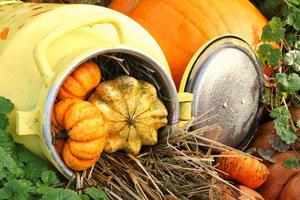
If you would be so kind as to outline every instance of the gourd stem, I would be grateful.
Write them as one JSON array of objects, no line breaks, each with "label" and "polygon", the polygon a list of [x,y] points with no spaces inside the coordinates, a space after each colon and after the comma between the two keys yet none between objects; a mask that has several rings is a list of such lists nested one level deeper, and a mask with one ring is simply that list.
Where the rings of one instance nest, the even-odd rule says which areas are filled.
[{"label": "gourd stem", "polygon": [[67,132],[59,132],[55,134],[52,139],[52,144],[54,145],[57,139],[67,140],[69,136],[68,136]]}]

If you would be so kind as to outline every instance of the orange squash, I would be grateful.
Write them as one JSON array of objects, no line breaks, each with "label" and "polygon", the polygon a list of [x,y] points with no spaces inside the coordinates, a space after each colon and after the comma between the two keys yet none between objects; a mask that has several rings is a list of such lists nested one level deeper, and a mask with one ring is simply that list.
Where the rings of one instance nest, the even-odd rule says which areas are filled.
[{"label": "orange squash", "polygon": [[[236,186],[240,191],[237,190],[224,184],[223,187],[225,190],[224,194],[222,195],[222,199],[225,200],[264,200],[264,198],[258,193],[254,190],[244,186],[240,185],[236,185]],[[245,193],[247,194],[244,194]]]},{"label": "orange squash", "polygon": [[100,83],[101,77],[101,73],[97,64],[93,62],[85,62],[78,67],[65,81],[59,91],[57,98],[60,100],[70,98],[84,99],[85,96]]},{"label": "orange squash", "polygon": [[[283,162],[287,159],[295,156],[295,152],[293,151],[288,151],[286,152],[280,153],[276,153],[272,158],[277,162],[275,163],[269,164],[268,167],[270,174],[268,178],[264,184],[257,190],[265,199],[270,200],[276,200],[278,199],[281,192],[284,187],[288,182],[296,173],[300,172],[300,169],[287,169],[283,167]],[[300,152],[297,152],[297,156],[300,156]]]},{"label": "orange squash", "polygon": [[241,184],[245,186],[250,188],[255,189],[262,185],[267,179],[269,174],[268,168],[262,163],[260,162],[256,159],[242,154],[235,151],[225,151],[220,154],[220,157],[217,158],[218,168],[220,170],[226,173],[230,176],[225,176],[225,178],[236,181]]},{"label": "orange squash", "polygon": [[56,124],[56,127],[60,127],[66,131],[68,135],[68,139],[63,144],[62,150],[57,146],[57,151],[61,151],[61,155],[66,165],[72,169],[78,171],[86,169],[92,166],[98,159],[104,148],[107,138],[105,126],[105,122],[100,111],[97,107],[86,101],[79,100],[75,99],[65,99],[55,104],[53,111],[52,124]]},{"label": "orange squash", "polygon": [[226,34],[236,34],[242,37],[252,45],[255,46],[259,43],[262,29],[267,23],[266,19],[250,1],[244,0],[215,0],[211,1],[207,0],[112,0],[109,7],[125,14],[132,18],[141,24],[145,29],[149,31],[159,44],[166,56],[170,66],[173,78],[177,87],[180,85],[180,81],[190,59],[203,44],[214,37]]},{"label": "orange squash", "polygon": [[291,178],[284,187],[281,191],[279,198],[279,200],[298,200],[300,197],[300,172],[299,172]]}]

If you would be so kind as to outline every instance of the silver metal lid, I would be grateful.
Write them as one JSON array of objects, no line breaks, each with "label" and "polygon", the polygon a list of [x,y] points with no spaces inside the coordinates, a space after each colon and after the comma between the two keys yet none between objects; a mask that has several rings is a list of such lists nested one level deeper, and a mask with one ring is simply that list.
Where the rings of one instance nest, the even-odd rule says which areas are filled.
[{"label": "silver metal lid", "polygon": [[[193,65],[187,78],[187,82],[185,88],[185,92],[189,92],[194,94],[193,109],[192,115],[199,120],[207,119],[204,125],[212,125],[216,124],[222,127],[222,133],[218,136],[217,131],[212,131],[205,133],[206,137],[214,139],[229,146],[242,149],[245,148],[252,136],[258,124],[261,115],[262,109],[261,97],[263,88],[263,84],[260,64],[256,55],[251,46],[242,39],[236,36],[226,35],[215,39],[202,49],[198,54],[194,63],[189,63]],[[194,125],[193,129],[203,126],[203,124]]]}]

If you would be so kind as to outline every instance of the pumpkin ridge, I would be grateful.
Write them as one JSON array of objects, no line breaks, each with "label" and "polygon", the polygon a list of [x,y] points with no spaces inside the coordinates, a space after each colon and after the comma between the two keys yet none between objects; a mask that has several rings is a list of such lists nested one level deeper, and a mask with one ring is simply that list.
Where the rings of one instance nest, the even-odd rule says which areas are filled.
[{"label": "pumpkin ridge", "polygon": [[76,103],[78,102],[74,99],[71,100],[71,99],[68,100],[59,102],[57,105],[64,104],[64,102],[69,101],[70,101],[70,102],[64,110],[62,114],[63,114],[61,119],[58,119],[56,115],[58,112],[56,111],[57,107],[56,105],[55,110],[55,117],[57,121],[60,126],[65,128],[64,123],[66,115],[66,111],[67,111]]},{"label": "pumpkin ridge", "polygon": [[[79,124],[83,124],[86,121],[90,121],[94,119],[98,119],[102,118],[96,115],[95,116],[87,117],[83,119],[80,119],[78,123],[74,124],[70,130],[68,130],[69,133],[73,133],[74,132],[74,128],[75,129],[77,128],[78,130]],[[89,132],[85,132],[86,136],[87,134],[91,136],[92,135],[96,135],[94,134],[100,131],[97,129],[95,130],[93,130]],[[77,140],[70,136],[70,134],[68,134],[71,139],[75,141],[77,141]],[[102,132],[101,137],[106,134],[104,130],[103,133]],[[83,141],[87,141],[94,140],[94,137],[93,139],[85,140]],[[102,120],[103,123],[102,124],[106,123]],[[71,131],[73,130],[73,132]],[[81,139],[80,141],[82,141]]]},{"label": "pumpkin ridge", "polygon": [[[84,67],[79,70],[84,71],[88,74],[87,75],[91,78],[91,84],[88,88],[84,85],[85,84],[80,81],[82,80],[77,79],[77,75],[75,79],[85,88],[87,92],[91,91],[92,90],[96,87],[97,87],[97,84],[99,84],[99,81],[101,78],[100,79],[101,75],[101,71],[100,71],[98,66],[94,66],[99,70],[95,71],[94,68],[88,67]],[[91,87],[92,85],[96,85],[92,88]],[[91,63],[87,63],[89,64],[93,64],[92,61]]]},{"label": "pumpkin ridge", "polygon": [[[82,102],[74,104],[69,109],[65,111],[65,116],[64,123],[65,127],[67,130],[71,127],[74,127],[79,122],[84,119],[89,118],[93,118],[101,116],[99,109],[98,109],[88,102],[83,102],[82,100]],[[80,109],[79,114],[74,112],[78,110],[79,109]],[[93,110],[90,109],[95,109]],[[90,104],[87,104],[88,103]],[[87,112],[84,112],[85,111]],[[72,122],[69,122],[70,121]]]},{"label": "pumpkin ridge", "polygon": [[[99,155],[100,154],[96,153],[94,155],[90,153],[81,153],[81,156],[79,156],[79,155],[72,151],[72,149],[69,144],[69,150],[73,157],[75,157],[79,160],[92,160],[96,159]],[[82,156],[83,154],[86,156]]]},{"label": "pumpkin ridge", "polygon": [[[146,140],[143,133],[144,131],[137,126],[133,127],[136,129],[137,133],[140,133],[137,135],[140,135],[140,139],[142,140],[142,143],[146,143],[145,146],[146,145],[153,145],[157,143],[157,134],[157,130],[153,129],[154,130],[149,129],[146,131],[155,132],[156,134],[155,136],[154,134],[154,140],[152,136],[149,143],[148,141],[149,140],[148,138],[147,143],[146,141]],[[147,128],[147,125],[146,126]]]},{"label": "pumpkin ridge", "polygon": [[[93,78],[93,82],[97,83],[95,87],[93,88],[97,87],[97,86],[100,82],[101,81],[101,77],[102,75],[98,65],[96,65],[97,70],[95,71],[94,69],[96,68],[83,68],[83,70],[87,71],[90,76],[91,77]],[[92,62],[91,62],[90,64],[96,64]]]},{"label": "pumpkin ridge", "polygon": [[[125,114],[121,112],[121,111],[116,108],[116,102],[115,102],[111,99],[108,100],[103,98],[100,94],[99,95],[96,89],[96,94],[98,99],[99,99],[103,102],[107,102],[107,101],[111,102],[110,106],[110,110],[111,109],[116,112],[120,114],[126,118],[126,117],[128,114],[129,113],[125,113]],[[126,103],[124,100],[120,99],[119,99],[123,105],[123,106],[127,104]],[[120,92],[120,90],[117,91]],[[96,99],[95,96],[94,98]]]},{"label": "pumpkin ridge", "polygon": [[134,0],[133,3],[130,3],[127,10],[126,15],[128,15],[132,13],[137,7],[137,5],[143,0]]},{"label": "pumpkin ridge", "polygon": [[71,96],[73,96],[80,99],[81,98],[83,97],[81,96],[80,96],[76,94],[75,94],[71,91],[68,89],[66,85],[64,85],[60,88],[64,90],[64,92]]},{"label": "pumpkin ridge", "polygon": [[[219,32],[225,32],[222,30],[220,30],[220,24],[222,25],[224,24],[220,23],[216,24],[215,21],[217,20],[211,20],[211,17],[207,17],[206,13],[204,13],[203,17],[205,17],[205,18],[208,23],[205,24],[208,25],[212,24],[213,30],[217,30],[215,35],[217,36]],[[194,6],[194,7],[198,9],[198,13],[201,13],[202,15],[203,10],[208,10],[204,8],[201,6],[205,4],[197,4],[193,1],[188,1],[188,3],[189,3]],[[226,30],[228,28],[225,26],[221,26],[223,30],[224,28],[225,27]],[[205,34],[206,40],[207,40],[211,37],[206,36]],[[212,3],[208,5],[210,5],[210,6],[214,3]],[[197,27],[201,29],[203,28],[201,27]],[[212,31],[212,29],[209,29],[209,31]]]},{"label": "pumpkin ridge", "polygon": [[67,91],[75,96],[83,97],[84,96],[86,91],[84,89],[86,88],[82,88],[82,87],[75,78],[72,74],[65,80],[65,81],[63,85],[62,84],[62,88],[63,88]]},{"label": "pumpkin ridge", "polygon": [[[229,18],[225,18],[222,14],[223,14],[222,11],[223,10],[220,10],[218,6],[220,4],[212,4],[214,3],[210,4],[211,7],[212,5],[212,9],[216,9],[217,11],[218,12],[214,12],[219,16],[221,22],[222,22],[221,24],[225,24],[226,25],[222,27],[226,29],[221,30],[223,31],[217,31],[219,32],[223,32],[223,34],[230,33],[234,32],[229,28],[231,24],[227,22],[229,21],[225,20]],[[220,25],[219,23],[217,26],[215,23],[215,27],[219,27]],[[222,5],[226,5],[224,4],[226,3],[222,4]]]},{"label": "pumpkin ridge", "polygon": [[[82,83],[80,79],[76,76],[73,76],[72,74],[72,76],[77,83],[84,89],[85,89],[86,94],[89,90],[84,84],[85,83]],[[88,70],[87,70],[84,68],[80,70],[82,70],[87,71],[89,74]]]},{"label": "pumpkin ridge", "polygon": [[[64,85],[63,85],[60,90],[59,92],[59,96],[61,100],[63,99],[67,99],[61,96],[65,96],[67,93],[68,98],[72,98],[76,97],[74,98],[82,99],[82,97],[74,94],[66,88],[65,87]],[[65,93],[64,95],[62,94]]]},{"label": "pumpkin ridge", "polygon": [[[121,112],[117,109],[113,107],[110,107],[111,110],[121,115],[122,115],[126,120],[127,116]],[[95,93],[94,93],[93,96],[93,98],[98,99],[104,102],[106,101],[102,99],[99,95]],[[107,114],[103,113],[105,116],[106,118],[106,115]],[[95,94],[97,96],[95,97],[94,94]],[[98,108],[100,111],[100,112],[102,111]],[[90,98],[89,101],[91,100],[92,101]]]},{"label": "pumpkin ridge", "polygon": [[[188,22],[188,24],[192,25],[193,29],[200,34],[204,35],[206,38],[206,39],[208,38],[204,32],[203,33],[202,29],[198,28],[192,21],[185,17],[187,16],[183,15],[185,14],[181,12],[174,7],[173,7],[168,3],[164,1],[166,0],[160,0],[165,3],[164,4],[164,5],[174,11],[184,19],[184,21]],[[180,49],[183,50],[185,49]]]},{"label": "pumpkin ridge", "polygon": [[[150,32],[153,36],[158,42],[161,45],[162,41],[161,43],[159,36],[155,34],[158,34],[154,32],[156,32],[156,30],[151,31],[148,27],[148,25],[147,25],[145,26],[144,26],[148,32]],[[174,46],[182,47],[181,42],[176,39],[169,37],[171,38],[167,38],[173,45]],[[139,18],[137,18],[131,17],[139,23],[143,25],[144,24],[148,24],[148,23],[147,19]],[[181,52],[182,50],[181,54],[184,54],[189,55],[190,53],[190,51],[184,48],[180,48]],[[162,49],[165,53],[166,54],[168,54],[168,50],[170,49],[166,48],[163,48],[165,47],[161,46]],[[172,70],[172,76],[174,72]],[[167,55],[166,55],[167,57],[169,56]],[[197,30],[196,28],[195,30]],[[166,39],[165,37],[164,39]],[[169,60],[168,62],[170,62]]]},{"label": "pumpkin ridge", "polygon": [[[92,140],[88,141],[80,142],[72,140],[69,140],[68,143],[70,152],[75,156],[81,159],[95,159],[98,155],[99,157],[99,153],[102,153],[103,150],[105,145],[102,141],[106,141],[107,137],[106,139],[107,136],[103,135],[105,136],[100,137],[96,140]],[[90,148],[83,148],[85,146],[91,146],[91,142],[92,144],[94,142],[93,146],[94,148],[92,152]],[[83,146],[82,147],[82,149],[77,149],[79,148],[75,146],[71,147],[73,146],[71,145],[75,143],[77,145]],[[80,155],[78,155],[77,151],[80,151],[81,150]],[[75,149],[75,153],[74,151]],[[95,142],[96,141],[98,142]],[[72,141],[72,144],[71,143]],[[104,144],[101,144],[102,143]],[[83,155],[85,156],[82,156]]]},{"label": "pumpkin ridge", "polygon": [[[80,171],[85,169],[89,167],[90,167],[90,165],[96,162],[99,158],[91,159],[79,159],[70,152],[68,148],[68,144],[64,145],[64,146],[62,154],[63,154],[63,159],[65,163],[73,169],[77,171]],[[71,158],[69,157],[72,156]]]},{"label": "pumpkin ridge", "polygon": [[[145,120],[141,120],[141,122],[139,119],[138,123],[143,124],[146,126],[150,125],[146,123],[145,124]],[[167,123],[167,119],[166,122],[164,121],[160,123],[153,123],[156,125],[160,125],[158,124],[162,125],[166,125]],[[161,120],[162,120],[166,117],[160,117],[162,118],[157,118]],[[145,118],[144,117],[144,119],[145,119]]]},{"label": "pumpkin ridge", "polygon": [[[227,21],[229,18],[225,18],[220,14],[222,10],[219,9],[222,9],[218,7],[218,3],[215,7],[215,9],[218,11],[215,13],[218,13],[218,15],[221,19],[222,21],[225,25],[226,31],[229,33],[233,33],[236,31],[229,29],[231,28],[227,28],[232,26],[229,25],[233,22]],[[241,29],[243,33],[245,31]],[[222,32],[224,32],[223,30]],[[230,14],[230,11],[229,12]]]}]

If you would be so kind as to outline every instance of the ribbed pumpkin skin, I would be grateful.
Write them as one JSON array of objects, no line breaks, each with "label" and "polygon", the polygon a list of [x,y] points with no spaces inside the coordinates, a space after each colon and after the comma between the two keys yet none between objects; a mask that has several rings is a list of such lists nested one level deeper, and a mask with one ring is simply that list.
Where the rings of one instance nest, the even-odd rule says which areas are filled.
[{"label": "ribbed pumpkin skin", "polygon": [[107,138],[107,134],[105,128],[105,121],[102,116],[102,114],[97,107],[90,103],[89,102],[76,99],[64,99],[55,104],[52,115],[52,129],[55,134],[58,131],[64,130],[68,133],[68,138],[66,141],[62,140],[56,140],[55,146],[57,151],[62,157],[66,165],[70,168],[76,171],[84,170],[96,163],[104,148]]},{"label": "ribbed pumpkin skin", "polygon": [[247,0],[113,0],[109,7],[125,14],[129,16],[141,24],[145,29],[149,31],[159,44],[166,56],[170,66],[173,78],[177,87],[179,87],[182,76],[191,58],[195,53],[204,43],[213,38],[225,34],[235,34],[241,36],[253,46],[257,45],[263,28],[267,22],[266,18]]},{"label": "ribbed pumpkin skin", "polygon": [[93,62],[88,61],[80,65],[65,81],[59,91],[57,98],[60,100],[72,98],[80,99],[84,99],[85,96],[100,83],[101,77],[101,73],[97,64]]}]

